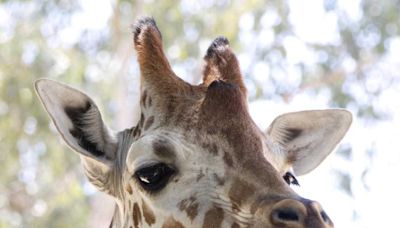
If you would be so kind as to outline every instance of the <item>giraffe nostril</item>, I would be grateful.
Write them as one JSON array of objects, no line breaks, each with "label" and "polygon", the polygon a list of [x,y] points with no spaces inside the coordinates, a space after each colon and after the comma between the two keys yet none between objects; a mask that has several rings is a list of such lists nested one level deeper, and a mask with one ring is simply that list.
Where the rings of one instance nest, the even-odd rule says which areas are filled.
[{"label": "giraffe nostril", "polygon": [[289,208],[285,208],[287,209],[279,209],[273,212],[273,218],[278,221],[285,221],[290,222],[288,221],[296,222],[300,220],[299,216],[297,212]]},{"label": "giraffe nostril", "polygon": [[289,199],[285,199],[275,203],[275,204],[271,210],[270,215],[270,217],[272,224],[279,226],[287,225],[288,226],[292,226],[296,224],[299,225],[303,223],[305,218],[307,215],[307,210],[303,203],[297,200]]},{"label": "giraffe nostril", "polygon": [[320,214],[324,222],[328,223],[330,221],[328,216],[325,211],[321,211]]}]

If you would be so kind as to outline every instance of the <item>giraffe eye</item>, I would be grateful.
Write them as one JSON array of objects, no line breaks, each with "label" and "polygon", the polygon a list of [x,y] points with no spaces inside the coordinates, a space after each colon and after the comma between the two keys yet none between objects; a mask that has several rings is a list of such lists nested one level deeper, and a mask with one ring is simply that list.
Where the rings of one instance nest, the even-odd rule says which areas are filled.
[{"label": "giraffe eye", "polygon": [[286,172],[284,176],[283,177],[283,178],[288,185],[295,185],[299,186],[299,183],[293,174],[289,172]]},{"label": "giraffe eye", "polygon": [[156,192],[160,190],[165,187],[168,182],[168,181],[173,174],[175,174],[175,170],[169,166],[163,163],[159,163],[157,164],[142,168],[135,172],[135,176],[140,185],[146,190],[152,192]]}]

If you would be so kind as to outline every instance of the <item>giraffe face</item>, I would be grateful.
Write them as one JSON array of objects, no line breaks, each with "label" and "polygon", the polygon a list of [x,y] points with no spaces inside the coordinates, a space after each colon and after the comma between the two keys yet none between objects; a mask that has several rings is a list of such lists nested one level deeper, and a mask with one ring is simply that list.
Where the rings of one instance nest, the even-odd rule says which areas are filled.
[{"label": "giraffe face", "polygon": [[163,52],[160,32],[151,18],[142,18],[136,25],[134,31],[134,42],[141,73],[141,118],[136,126],[114,135],[104,124],[97,106],[89,96],[68,86],[49,80],[40,80],[35,84],[38,95],[66,143],[81,156],[86,175],[98,189],[115,197],[117,205],[111,227],[332,227],[333,223],[318,203],[298,196],[290,187],[289,183],[297,183],[294,174],[303,175],[314,169],[331,152],[347,131],[351,122],[351,114],[344,110],[319,110],[290,113],[277,117],[265,132],[257,127],[248,113],[247,94],[238,63],[226,38],[219,37],[211,44],[204,58],[203,84],[191,85],[178,78],[172,70]]},{"label": "giraffe face", "polygon": [[[278,138],[269,140],[259,128],[255,125],[247,111],[247,107],[239,87],[223,82],[215,82],[205,90],[201,90],[192,98],[179,102],[178,110],[191,118],[175,118],[172,114],[167,119],[150,111],[151,106],[141,107],[145,114],[139,126],[146,126],[147,118],[151,119],[151,125],[142,131],[137,141],[133,142],[126,159],[126,178],[124,184],[130,202],[128,206],[133,207],[137,202],[139,209],[143,205],[154,214],[158,215],[154,223],[147,225],[161,226],[165,223],[188,224],[193,227],[226,226],[245,226],[273,227],[288,223],[296,225],[309,223],[316,226],[329,227],[333,223],[317,203],[301,198],[290,189],[288,183],[295,182],[294,176],[288,172],[290,165],[282,165],[286,157],[277,158],[273,155],[283,153],[285,149],[281,147]],[[300,127],[297,132],[290,131],[283,137],[287,142],[300,136]],[[319,120],[311,115],[310,119],[316,124]],[[314,217],[307,215],[314,213]],[[132,208],[126,211],[135,211]]]}]

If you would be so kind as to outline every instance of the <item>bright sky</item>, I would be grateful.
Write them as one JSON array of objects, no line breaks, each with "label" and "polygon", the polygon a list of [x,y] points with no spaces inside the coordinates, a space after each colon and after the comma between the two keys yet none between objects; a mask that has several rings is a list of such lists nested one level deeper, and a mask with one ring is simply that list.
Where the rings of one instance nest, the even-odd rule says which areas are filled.
[{"label": "bright sky", "polygon": [[69,26],[61,32],[59,36],[62,40],[63,43],[71,45],[78,42],[84,30],[98,30],[102,29],[106,26],[109,19],[112,14],[112,8],[111,4],[109,0],[81,0],[80,4],[82,11],[75,13],[73,17],[72,16],[71,26]]}]

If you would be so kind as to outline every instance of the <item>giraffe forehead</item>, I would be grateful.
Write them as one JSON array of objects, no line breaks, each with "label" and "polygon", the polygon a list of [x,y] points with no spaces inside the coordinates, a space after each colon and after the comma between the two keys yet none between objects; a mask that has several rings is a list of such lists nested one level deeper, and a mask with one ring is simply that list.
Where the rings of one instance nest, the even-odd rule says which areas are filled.
[{"label": "giraffe forehead", "polygon": [[175,161],[180,148],[177,146],[179,142],[178,137],[170,136],[173,134],[171,132],[159,131],[155,131],[144,135],[131,144],[129,149],[126,160],[126,164],[128,171],[133,172],[135,168],[143,166],[149,163],[155,163],[159,161],[163,161],[168,163],[172,163]]},{"label": "giraffe forehead", "polygon": [[203,86],[192,86],[190,92],[176,91],[162,97],[158,94],[154,93],[151,89],[144,87],[142,89],[140,102],[141,106],[142,114],[139,124],[140,127],[146,130],[151,126],[159,126],[168,127],[172,129],[180,128],[187,131],[191,129],[195,128],[198,134],[202,133],[201,129],[215,129],[220,127],[218,123],[223,123],[233,121],[247,122],[250,117],[248,114],[247,103],[237,85],[221,82],[216,83],[212,83],[208,88]]}]

